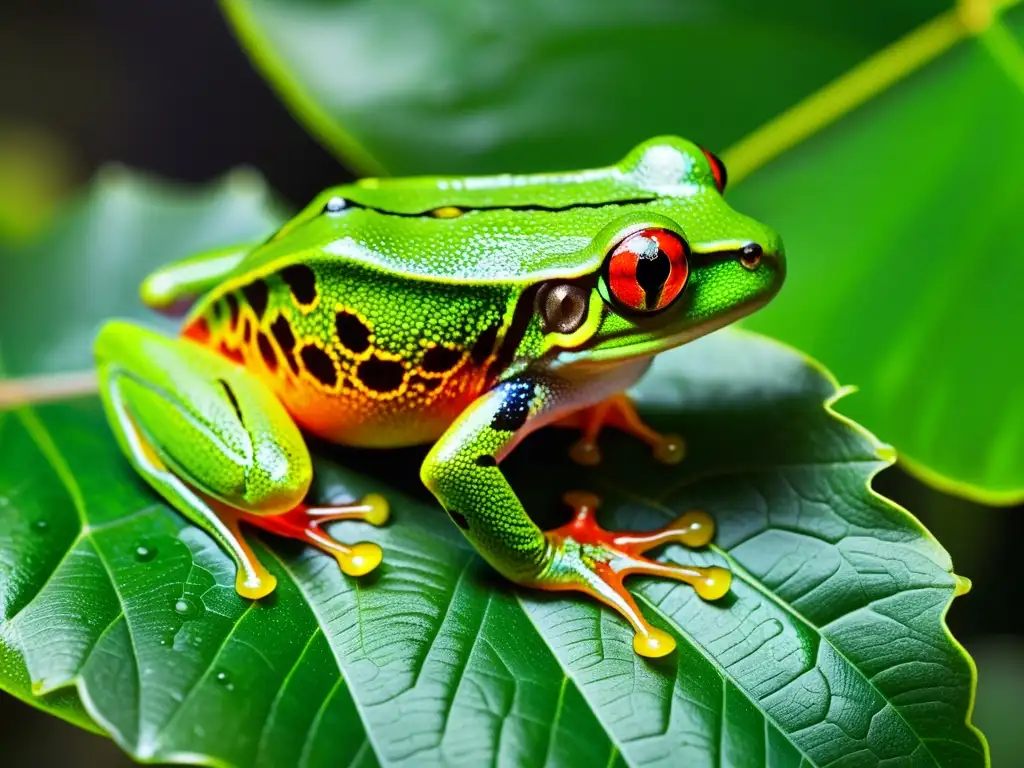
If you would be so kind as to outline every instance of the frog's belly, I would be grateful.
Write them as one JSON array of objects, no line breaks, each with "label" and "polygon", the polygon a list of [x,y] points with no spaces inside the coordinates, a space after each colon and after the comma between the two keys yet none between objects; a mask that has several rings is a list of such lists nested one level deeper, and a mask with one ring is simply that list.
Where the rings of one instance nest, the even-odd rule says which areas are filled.
[{"label": "frog's belly", "polygon": [[[469,404],[485,390],[486,376],[483,369],[468,365],[447,376],[429,379],[415,372],[405,372],[396,387],[382,391],[369,388],[356,376],[342,375],[334,391],[328,391],[317,382],[309,381],[309,374],[303,371],[295,378],[266,377],[265,381],[273,389],[300,427],[308,432],[332,442],[356,446],[381,448],[407,446],[436,440]],[[377,382],[381,387],[399,379],[396,367],[393,380]]]}]

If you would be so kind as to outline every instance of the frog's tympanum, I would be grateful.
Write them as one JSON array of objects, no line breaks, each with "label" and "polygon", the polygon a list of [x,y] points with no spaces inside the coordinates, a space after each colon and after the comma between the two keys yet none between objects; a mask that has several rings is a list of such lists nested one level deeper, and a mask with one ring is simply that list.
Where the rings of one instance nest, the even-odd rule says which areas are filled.
[{"label": "frog's tympanum", "polygon": [[604,425],[627,431],[652,447],[655,459],[673,464],[684,456],[681,438],[657,433],[643,423],[624,392],[644,373],[655,355],[721,327],[765,304],[780,288],[785,273],[782,241],[771,229],[734,211],[723,199],[727,172],[716,156],[688,141],[666,136],[645,142],[610,168],[547,174],[364,180],[326,191],[266,242],[200,255],[158,270],[141,287],[145,303],[164,309],[198,298],[175,340],[121,320],[106,323],[95,342],[103,400],[118,441],[136,470],[173,506],[210,534],[238,564],[237,592],[255,600],[275,590],[275,580],[253,554],[239,528],[242,522],[310,543],[334,556],[345,574],[362,575],[377,567],[383,554],[375,543],[341,544],[323,530],[325,521],[356,518],[378,526],[388,520],[388,503],[376,494],[340,507],[309,507],[305,502],[313,471],[303,433],[346,445],[379,448],[431,443],[420,477],[478,552],[504,577],[531,588],[585,591],[620,612],[634,629],[636,653],[657,657],[673,651],[675,640],[646,621],[622,582],[631,573],[687,581],[703,599],[714,600],[728,592],[731,574],[721,567],[686,567],[647,559],[643,552],[671,541],[701,547],[712,537],[713,523],[706,513],[692,510],[662,530],[640,533],[605,531],[593,519],[598,499],[580,491],[565,495],[575,515],[565,526],[544,532],[531,519],[504,477],[499,464],[526,435],[545,425],[577,427],[583,433],[571,456],[586,464],[599,462],[598,435]]}]

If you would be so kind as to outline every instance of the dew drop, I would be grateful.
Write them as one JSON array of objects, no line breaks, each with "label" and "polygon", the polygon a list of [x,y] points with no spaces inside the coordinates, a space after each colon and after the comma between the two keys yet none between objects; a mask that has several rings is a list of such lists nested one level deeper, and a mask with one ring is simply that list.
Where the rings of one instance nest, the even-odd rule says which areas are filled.
[{"label": "dew drop", "polygon": [[48,522],[45,520],[38,520],[33,524],[35,529],[39,531],[45,531],[48,527]]},{"label": "dew drop", "polygon": [[231,691],[234,689],[234,686],[227,674],[222,671],[217,673],[215,677],[218,683],[220,683],[226,690]]},{"label": "dew drop", "polygon": [[136,546],[134,551],[135,557],[139,562],[148,562],[154,559],[157,553],[157,551],[155,547],[140,544]]},{"label": "dew drop", "polygon": [[199,610],[194,602],[188,598],[184,597],[177,599],[174,604],[174,609],[176,613],[185,618],[194,618],[199,614]]}]

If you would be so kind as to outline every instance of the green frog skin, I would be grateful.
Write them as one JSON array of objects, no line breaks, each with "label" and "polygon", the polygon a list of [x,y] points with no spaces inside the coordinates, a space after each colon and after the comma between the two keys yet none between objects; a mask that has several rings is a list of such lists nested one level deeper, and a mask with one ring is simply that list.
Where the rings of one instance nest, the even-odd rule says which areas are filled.
[{"label": "green frog skin", "polygon": [[303,434],[368,449],[432,443],[420,472],[423,481],[481,556],[508,579],[531,588],[585,591],[618,611],[634,628],[636,653],[653,658],[673,651],[674,638],[647,623],[622,581],[635,573],[686,581],[706,600],[723,597],[731,583],[727,569],[688,567],[649,560],[643,553],[668,541],[703,547],[714,534],[711,518],[693,510],[662,530],[640,533],[605,531],[594,521],[598,498],[578,491],[565,494],[575,513],[568,525],[544,532],[533,522],[502,474],[500,463],[526,435],[547,424],[582,430],[571,456],[586,465],[600,461],[597,438],[604,425],[628,431],[651,445],[655,458],[670,464],[684,457],[680,437],[659,435],[642,422],[623,392],[641,376],[655,355],[722,327],[766,304],[782,286],[785,270],[783,243],[773,230],[733,210],[723,199],[726,170],[715,155],[679,137],[658,137],[636,147],[619,164],[591,170],[546,174],[363,180],[327,190],[265,242],[202,254],[158,270],[142,284],[143,301],[160,310],[194,302],[175,340],[127,321],[109,321],[94,344],[104,405],[114,432],[131,464],[169,503],[213,536],[238,565],[237,592],[258,600],[277,586],[242,537],[240,522],[306,541],[335,556],[343,572],[356,577],[377,567],[383,554],[375,543],[342,544],[323,531],[323,523],[343,518],[386,523],[389,505],[377,494],[336,508],[305,505],[313,468]]}]

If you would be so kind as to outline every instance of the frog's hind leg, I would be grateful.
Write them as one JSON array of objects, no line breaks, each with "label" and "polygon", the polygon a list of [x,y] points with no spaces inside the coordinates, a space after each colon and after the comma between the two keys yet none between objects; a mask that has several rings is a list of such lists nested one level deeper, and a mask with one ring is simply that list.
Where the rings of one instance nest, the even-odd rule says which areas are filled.
[{"label": "frog's hind leg", "polygon": [[636,437],[651,447],[655,458],[663,463],[672,464],[680,462],[685,457],[685,443],[679,435],[659,433],[644,423],[628,395],[619,393],[596,404],[570,414],[555,422],[554,426],[580,429],[582,436],[570,449],[570,457],[580,465],[597,465],[601,459],[598,438],[603,428],[610,426]]},{"label": "frog's hind leg", "polygon": [[375,495],[359,503],[327,508],[307,508],[302,502],[312,479],[312,463],[302,436],[279,400],[254,375],[190,340],[173,340],[132,324],[113,321],[104,326],[95,344],[104,405],[117,439],[133,466],[169,503],[210,534],[233,559],[238,569],[236,588],[241,595],[256,599],[271,592],[277,584],[250,549],[239,527],[242,522],[306,541],[332,554],[345,572],[356,575],[371,571],[381,560],[380,548],[370,542],[348,546],[329,537],[319,528],[323,522],[338,519],[362,519],[378,525],[387,519],[387,504]]}]

